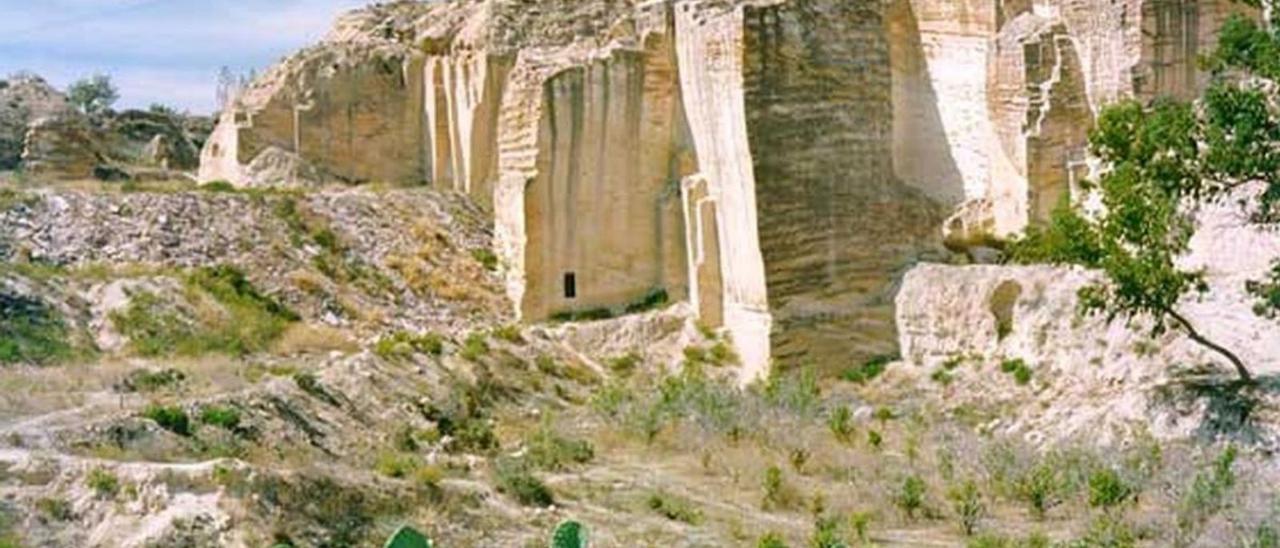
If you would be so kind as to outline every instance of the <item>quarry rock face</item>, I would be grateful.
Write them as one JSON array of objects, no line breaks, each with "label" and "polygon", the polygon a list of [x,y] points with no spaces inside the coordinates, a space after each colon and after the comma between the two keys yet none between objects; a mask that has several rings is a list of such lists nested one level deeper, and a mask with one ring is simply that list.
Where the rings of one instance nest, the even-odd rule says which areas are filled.
[{"label": "quarry rock face", "polygon": [[403,2],[366,8],[344,16],[325,40],[274,67],[229,104],[201,154],[200,179],[249,186],[292,184],[301,165],[316,182],[426,184],[463,193],[492,211],[496,247],[513,307],[528,322],[577,313],[623,312],[659,295],[689,303],[704,324],[728,329],[744,362],[743,379],[755,378],[773,358],[790,365],[816,361],[842,363],[895,351],[894,281],[946,234],[963,237],[1014,232],[1046,215],[1087,171],[1084,156],[1088,128],[1101,106],[1124,97],[1191,96],[1203,82],[1194,60],[1214,42],[1213,30],[1235,6],[1225,0],[1049,0],[1017,2],[930,0],[727,0],[569,1],[460,0],[434,3]]}]

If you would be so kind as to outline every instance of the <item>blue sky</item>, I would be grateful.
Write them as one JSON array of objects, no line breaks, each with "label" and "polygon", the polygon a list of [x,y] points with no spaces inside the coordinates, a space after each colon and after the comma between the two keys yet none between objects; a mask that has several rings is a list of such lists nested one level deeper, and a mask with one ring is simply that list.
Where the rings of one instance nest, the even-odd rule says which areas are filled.
[{"label": "blue sky", "polygon": [[217,74],[222,65],[242,73],[265,68],[292,51],[322,37],[338,13],[365,4],[367,0],[0,0],[0,75],[26,69],[42,75],[58,88],[97,71],[111,75],[122,95],[117,107],[144,107],[157,102],[200,113],[214,111]]}]

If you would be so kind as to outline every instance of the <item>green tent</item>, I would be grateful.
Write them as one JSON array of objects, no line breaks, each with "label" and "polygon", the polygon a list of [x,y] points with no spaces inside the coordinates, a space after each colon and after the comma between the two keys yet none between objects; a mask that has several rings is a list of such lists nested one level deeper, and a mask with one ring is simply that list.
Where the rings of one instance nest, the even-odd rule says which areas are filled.
[{"label": "green tent", "polygon": [[412,527],[406,525],[401,527],[398,531],[389,538],[383,548],[432,548],[432,542],[427,536]]}]

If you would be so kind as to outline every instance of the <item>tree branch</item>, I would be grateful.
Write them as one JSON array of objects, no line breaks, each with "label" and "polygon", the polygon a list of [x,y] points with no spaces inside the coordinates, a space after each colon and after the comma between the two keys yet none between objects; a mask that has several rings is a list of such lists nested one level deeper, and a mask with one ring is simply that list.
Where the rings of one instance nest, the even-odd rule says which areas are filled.
[{"label": "tree branch", "polygon": [[1252,384],[1256,382],[1241,359],[1229,350],[1203,336],[1188,319],[1172,309],[1165,309],[1164,313],[1175,320],[1185,331],[1192,340],[1226,358],[1232,365],[1245,383]]}]

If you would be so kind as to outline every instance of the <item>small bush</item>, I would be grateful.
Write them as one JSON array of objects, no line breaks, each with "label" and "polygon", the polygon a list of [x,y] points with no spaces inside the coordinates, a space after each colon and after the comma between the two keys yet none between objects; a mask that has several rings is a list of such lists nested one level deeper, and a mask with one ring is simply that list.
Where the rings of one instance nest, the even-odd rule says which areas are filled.
[{"label": "small bush", "polygon": [[554,504],[554,497],[551,491],[541,480],[534,476],[529,465],[520,459],[502,458],[495,463],[496,483],[499,491],[512,497],[521,504],[527,506],[546,507]]},{"label": "small bush", "polygon": [[61,522],[71,521],[74,517],[71,505],[66,499],[46,497],[36,501],[35,506],[36,509],[44,519],[52,521]]},{"label": "small bush", "polygon": [[471,334],[466,338],[462,349],[459,355],[464,359],[475,362],[478,361],[490,352],[490,348],[487,339],[483,333],[476,332]]},{"label": "small bush", "polygon": [[768,467],[765,471],[762,485],[764,494],[761,507],[766,510],[782,510],[796,506],[799,498],[793,487],[786,483],[782,469],[776,465]]},{"label": "small bush", "polygon": [[222,428],[229,431],[235,431],[239,429],[241,417],[239,412],[236,408],[227,406],[209,406],[202,409],[200,417],[200,421],[205,424]]},{"label": "small bush", "polygon": [[847,546],[840,536],[838,519],[833,518],[819,518],[815,520],[814,531],[810,539],[809,544],[810,548],[847,548]]},{"label": "small bush", "polygon": [[860,384],[864,384],[873,380],[884,372],[888,364],[899,359],[897,355],[880,355],[872,358],[865,362],[864,364],[847,369],[841,374],[841,378],[849,382]]},{"label": "small bush", "polygon": [[374,466],[375,471],[384,476],[396,479],[404,479],[408,478],[420,468],[421,463],[415,455],[393,452],[384,452],[379,455],[376,460]]},{"label": "small bush", "polygon": [[574,464],[583,464],[591,461],[594,457],[594,449],[588,441],[563,437],[554,431],[551,419],[547,418],[535,433],[526,441],[528,462],[538,468],[555,471],[563,470]]},{"label": "small bush", "polygon": [[894,497],[894,503],[909,519],[914,520],[918,512],[924,507],[926,492],[926,484],[922,478],[914,474],[905,477],[899,487],[898,491]]},{"label": "small bush", "polygon": [[954,378],[951,372],[945,368],[939,368],[931,373],[930,378],[933,382],[946,386],[953,382]]},{"label": "small bush", "polygon": [[659,491],[651,494],[647,501],[647,505],[649,509],[669,520],[681,522],[692,525],[698,524],[702,518],[701,514],[690,502],[675,497],[664,492]]},{"label": "small bush", "polygon": [[166,406],[153,404],[147,407],[143,413],[144,417],[153,421],[162,428],[175,434],[182,436],[190,436],[192,432],[189,418],[186,412],[182,408],[174,406]]},{"label": "small bush", "polygon": [[759,538],[756,544],[756,548],[788,548],[784,538],[780,533],[770,531]]},{"label": "small bush", "polygon": [[987,509],[975,482],[971,480],[967,480],[949,489],[947,496],[960,523],[962,530],[966,536],[972,536],[980,522],[986,515]]},{"label": "small bush", "polygon": [[1088,478],[1089,498],[1089,506],[1097,508],[1112,508],[1125,502],[1135,495],[1133,488],[1125,482],[1118,472],[1110,468],[1105,468],[1094,471]]},{"label": "small bush", "polygon": [[520,345],[525,343],[519,326],[515,325],[504,325],[493,330],[493,336],[498,339],[504,341],[514,344]]},{"label": "small bush", "polygon": [[443,354],[444,342],[442,337],[433,333],[414,334],[404,331],[398,331],[378,340],[373,350],[376,354],[385,359],[401,359],[410,357],[415,353],[419,353],[437,356]]},{"label": "small bush", "polygon": [[848,444],[854,432],[853,418],[853,414],[848,406],[841,405],[834,410],[828,418],[827,423],[829,429],[837,441]]},{"label": "small bush", "polygon": [[864,545],[870,542],[869,530],[871,524],[875,517],[874,513],[870,511],[858,511],[851,514],[849,520],[851,528],[858,542]]},{"label": "small bush", "polygon": [[1048,509],[1058,503],[1058,493],[1061,487],[1061,480],[1059,472],[1053,464],[1048,462],[1039,462],[1014,478],[1013,489],[1015,497],[1028,505],[1034,517],[1038,519],[1043,519]]},{"label": "small bush", "polygon": [[1030,381],[1032,377],[1032,369],[1027,365],[1025,361],[1019,358],[1004,360],[1001,364],[1001,371],[1007,374],[1011,374],[1018,385],[1023,386],[1027,385]]},{"label": "small bush", "polygon": [[630,352],[624,355],[615,357],[608,360],[607,365],[610,370],[616,374],[623,375],[627,375],[634,371],[644,360],[637,352]]},{"label": "small bush", "polygon": [[784,375],[775,375],[771,377],[765,386],[764,391],[765,400],[776,407],[782,408],[801,416],[812,416],[816,410],[820,394],[820,389],[815,375],[812,370],[805,368],[795,373]]},{"label": "small bush", "polygon": [[472,250],[471,254],[474,260],[481,264],[487,271],[496,271],[499,266],[499,258],[493,251],[487,248],[479,248]]},{"label": "small bush", "polygon": [[883,441],[883,437],[878,431],[874,430],[868,430],[868,444],[874,448],[879,449],[882,445]]},{"label": "small bush", "polygon": [[137,392],[153,392],[176,387],[182,383],[186,377],[183,372],[173,369],[166,369],[158,371],[154,371],[143,369],[138,369],[130,372],[116,387],[117,391],[130,393]]},{"label": "small bush", "polygon": [[91,470],[86,478],[86,485],[100,498],[112,498],[117,495],[120,489],[120,482],[117,476],[111,471],[101,468],[96,468]]},{"label": "small bush", "polygon": [[663,307],[671,301],[668,293],[664,288],[659,288],[650,291],[641,299],[626,306],[626,313],[633,314],[655,310]]},{"label": "small bush", "polygon": [[1192,536],[1211,518],[1223,509],[1236,482],[1234,464],[1238,453],[1234,446],[1227,446],[1209,466],[1197,473],[1190,486],[1181,497],[1176,510],[1178,528],[1183,536]]}]

